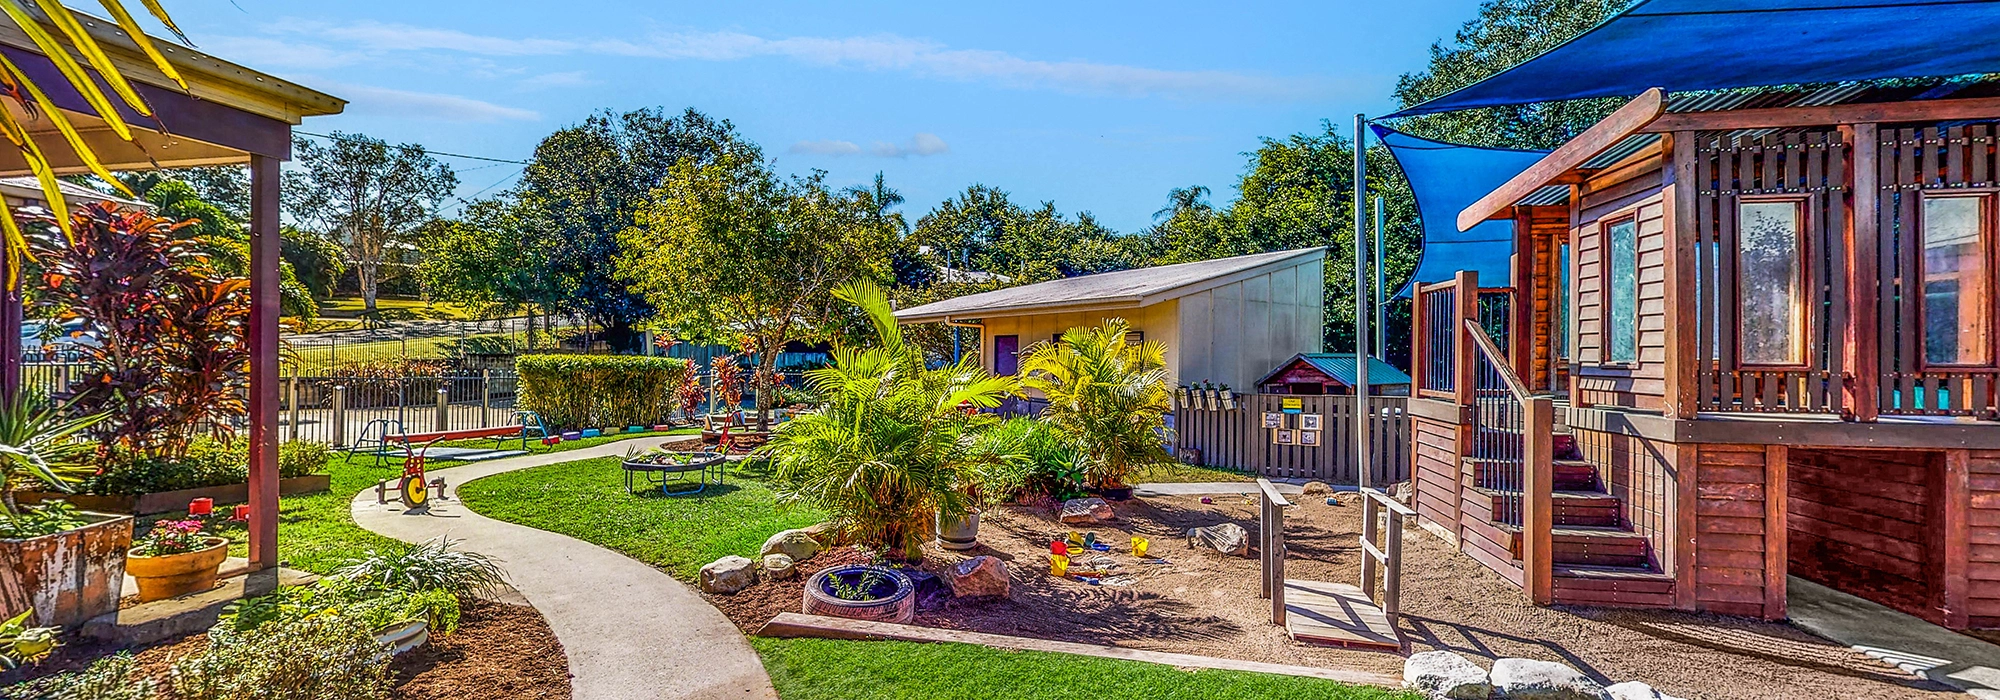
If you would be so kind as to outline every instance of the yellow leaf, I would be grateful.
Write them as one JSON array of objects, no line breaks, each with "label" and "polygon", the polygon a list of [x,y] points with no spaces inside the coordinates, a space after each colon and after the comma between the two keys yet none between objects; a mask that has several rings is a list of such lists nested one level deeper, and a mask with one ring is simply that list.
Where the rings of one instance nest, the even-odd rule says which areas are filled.
[{"label": "yellow leaf", "polygon": [[47,98],[46,94],[9,59],[4,54],[0,54],[0,69],[4,69],[7,80],[24,88],[32,97],[41,110],[57,128],[81,160],[92,172],[127,196],[136,197],[121,181],[114,177],[100,161],[94,152],[83,140],[67,117]]},{"label": "yellow leaf", "polygon": [[0,7],[50,60],[107,124],[122,139],[130,142],[133,138],[128,125],[96,83],[71,56],[68,50],[35,19],[18,0],[0,0]]},{"label": "yellow leaf", "polygon": [[[99,0],[105,9],[142,51],[153,61],[155,65],[164,75],[173,80],[184,90],[189,89],[189,85],[176,69],[157,48],[151,39],[119,0]],[[173,29],[171,21],[165,21],[164,11],[160,10],[163,22],[179,36],[179,29]]]},{"label": "yellow leaf", "polygon": [[192,46],[192,42],[188,38],[177,26],[161,4],[156,0],[142,0],[143,5],[147,7],[151,14],[179,38],[181,42]]},{"label": "yellow leaf", "polygon": [[0,109],[0,131],[4,131],[6,137],[21,149],[22,156],[36,176],[43,191],[52,214],[68,242],[74,243],[68,208],[55,173],[36,142],[24,127],[6,109]]},{"label": "yellow leaf", "polygon": [[102,48],[77,19],[73,11],[61,4],[60,0],[35,0],[42,10],[70,40],[73,46],[79,50],[126,104],[143,116],[153,116],[151,109],[138,94],[104,52]]}]

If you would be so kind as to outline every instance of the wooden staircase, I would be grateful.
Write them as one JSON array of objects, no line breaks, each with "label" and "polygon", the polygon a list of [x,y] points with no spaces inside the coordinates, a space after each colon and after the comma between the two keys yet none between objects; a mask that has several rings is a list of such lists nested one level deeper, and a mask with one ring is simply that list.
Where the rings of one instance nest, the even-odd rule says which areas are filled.
[{"label": "wooden staircase", "polygon": [[[1625,519],[1623,500],[1608,493],[1598,467],[1582,458],[1572,435],[1556,432],[1553,443],[1551,510],[1554,603],[1651,607],[1672,607],[1674,600],[1674,579],[1660,570],[1647,537],[1634,531]],[[1522,494],[1482,487],[1493,482],[1486,470],[1519,469],[1519,465],[1467,458],[1466,516],[1480,516],[1484,521],[1467,524],[1503,539],[1516,566],[1522,561],[1522,528],[1504,522],[1509,509],[1520,512]]]}]

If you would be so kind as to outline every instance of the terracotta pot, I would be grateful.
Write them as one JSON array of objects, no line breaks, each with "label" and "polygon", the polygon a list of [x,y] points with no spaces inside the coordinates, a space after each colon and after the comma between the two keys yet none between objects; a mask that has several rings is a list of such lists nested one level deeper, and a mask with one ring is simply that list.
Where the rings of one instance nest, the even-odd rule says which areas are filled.
[{"label": "terracotta pot", "polygon": [[210,537],[208,547],[190,552],[157,556],[144,556],[128,553],[125,572],[135,579],[140,589],[139,598],[142,603],[176,597],[213,588],[220,566],[227,557],[228,543],[224,538]]}]

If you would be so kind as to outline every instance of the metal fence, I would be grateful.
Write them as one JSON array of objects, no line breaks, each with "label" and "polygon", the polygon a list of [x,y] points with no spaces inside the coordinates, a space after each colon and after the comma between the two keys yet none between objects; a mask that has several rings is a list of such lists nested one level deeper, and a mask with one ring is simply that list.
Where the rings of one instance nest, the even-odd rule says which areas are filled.
[{"label": "metal fence", "polygon": [[[1354,397],[1334,395],[1237,394],[1234,408],[1181,408],[1175,411],[1176,447],[1184,454],[1198,451],[1202,464],[1236,470],[1269,478],[1314,479],[1330,483],[1357,484],[1359,475],[1355,454]],[[1377,486],[1407,480],[1410,474],[1410,438],[1405,397],[1373,397],[1369,400],[1372,422],[1369,436],[1372,459],[1371,483]],[[1287,408],[1286,399],[1297,400],[1298,406]]]}]

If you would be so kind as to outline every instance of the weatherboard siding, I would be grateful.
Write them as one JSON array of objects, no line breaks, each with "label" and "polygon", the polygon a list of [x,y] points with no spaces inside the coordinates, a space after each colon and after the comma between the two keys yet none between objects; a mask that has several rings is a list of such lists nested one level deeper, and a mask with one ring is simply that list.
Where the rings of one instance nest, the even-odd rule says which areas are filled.
[{"label": "weatherboard siding", "polygon": [[1181,357],[1177,300],[1169,300],[1158,304],[1129,309],[1088,312],[1079,312],[994,318],[985,323],[986,331],[981,340],[981,364],[990,371],[995,368],[994,337],[1010,335],[1018,336],[1020,352],[1024,357],[1032,345],[1048,341],[1071,328],[1099,326],[1108,319],[1121,318],[1128,322],[1132,330],[1142,332],[1146,341],[1163,341],[1167,346],[1167,361],[1170,371]]}]

